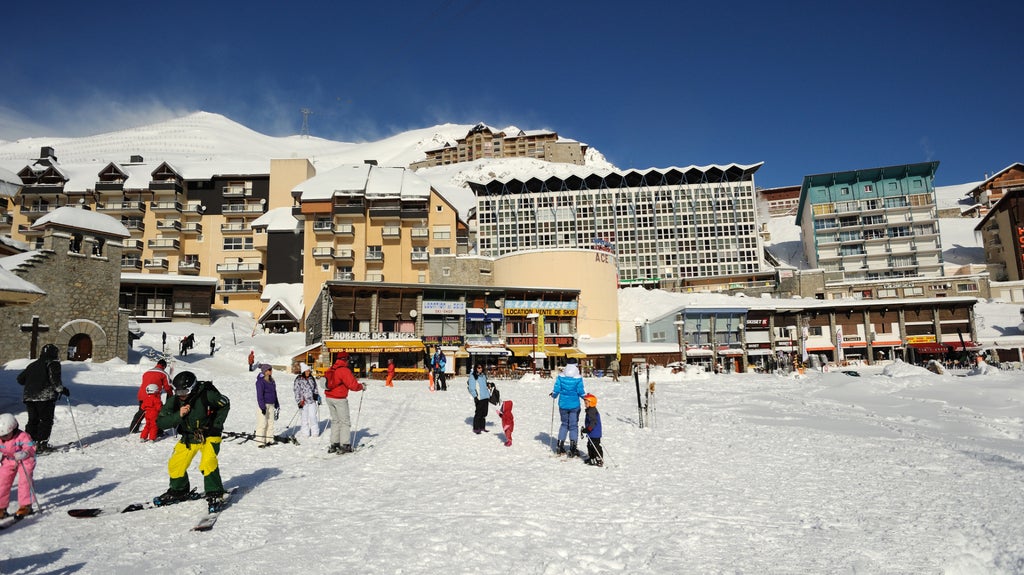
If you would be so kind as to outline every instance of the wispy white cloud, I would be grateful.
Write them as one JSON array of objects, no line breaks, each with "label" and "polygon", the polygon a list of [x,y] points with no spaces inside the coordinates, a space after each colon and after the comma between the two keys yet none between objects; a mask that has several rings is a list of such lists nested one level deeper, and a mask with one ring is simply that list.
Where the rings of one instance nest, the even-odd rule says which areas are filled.
[{"label": "wispy white cloud", "polygon": [[98,92],[73,100],[53,97],[35,101],[32,111],[16,111],[0,105],[0,139],[11,141],[31,137],[78,137],[98,134],[160,122],[185,115],[192,111],[189,106],[165,102],[151,97],[135,101],[127,101]]}]

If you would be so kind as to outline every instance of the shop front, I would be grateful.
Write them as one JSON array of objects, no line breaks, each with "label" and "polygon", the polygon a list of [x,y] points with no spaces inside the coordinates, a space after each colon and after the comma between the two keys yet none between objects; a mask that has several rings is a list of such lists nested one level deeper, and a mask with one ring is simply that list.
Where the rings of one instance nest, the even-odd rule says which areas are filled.
[{"label": "shop front", "polygon": [[[378,337],[365,337],[371,334],[342,333],[333,335],[340,337],[323,342],[328,354],[316,367],[318,374],[322,374],[337,358],[342,351],[349,354],[349,365],[357,376],[366,377],[383,378],[389,359],[394,361],[396,368],[396,379],[426,379],[426,371],[420,365],[426,349],[422,340],[409,338],[411,334],[373,334]],[[385,337],[394,335],[402,337]]]}]

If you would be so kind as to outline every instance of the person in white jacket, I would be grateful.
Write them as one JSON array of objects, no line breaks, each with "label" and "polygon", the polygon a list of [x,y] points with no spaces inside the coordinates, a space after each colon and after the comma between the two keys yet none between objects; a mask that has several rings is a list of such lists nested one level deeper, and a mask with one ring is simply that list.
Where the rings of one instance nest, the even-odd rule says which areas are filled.
[{"label": "person in white jacket", "polygon": [[982,355],[979,354],[975,356],[975,364],[969,371],[968,375],[986,375],[997,372],[997,368],[987,363]]},{"label": "person in white jacket", "polygon": [[306,364],[300,361],[299,368],[299,374],[294,381],[294,396],[300,412],[300,435],[304,437],[319,437],[318,407],[321,402],[315,378],[311,375],[311,368]]}]

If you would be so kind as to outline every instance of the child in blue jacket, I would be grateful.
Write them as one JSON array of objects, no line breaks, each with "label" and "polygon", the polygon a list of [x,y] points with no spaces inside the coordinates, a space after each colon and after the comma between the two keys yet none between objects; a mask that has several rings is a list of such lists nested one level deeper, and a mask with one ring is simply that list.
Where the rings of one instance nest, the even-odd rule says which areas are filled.
[{"label": "child in blue jacket", "polygon": [[597,409],[597,397],[591,394],[586,394],[583,399],[586,406],[584,426],[581,429],[581,434],[586,435],[588,439],[587,452],[588,450],[588,459],[584,462],[590,465],[603,466],[603,450],[601,446],[602,427],[600,414]]}]

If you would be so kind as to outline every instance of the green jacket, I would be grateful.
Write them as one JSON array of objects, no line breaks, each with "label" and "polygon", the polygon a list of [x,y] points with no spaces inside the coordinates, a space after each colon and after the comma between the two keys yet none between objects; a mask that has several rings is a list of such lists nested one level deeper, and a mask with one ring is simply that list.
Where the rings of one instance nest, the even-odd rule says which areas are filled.
[{"label": "green jacket", "polygon": [[[197,382],[197,388],[184,401],[175,395],[171,396],[161,409],[157,419],[157,427],[161,429],[176,428],[181,437],[180,441],[186,444],[201,443],[205,437],[220,436],[230,408],[229,400],[216,389],[211,382]],[[180,417],[180,408],[186,404],[190,405],[191,409],[185,418]]]}]

